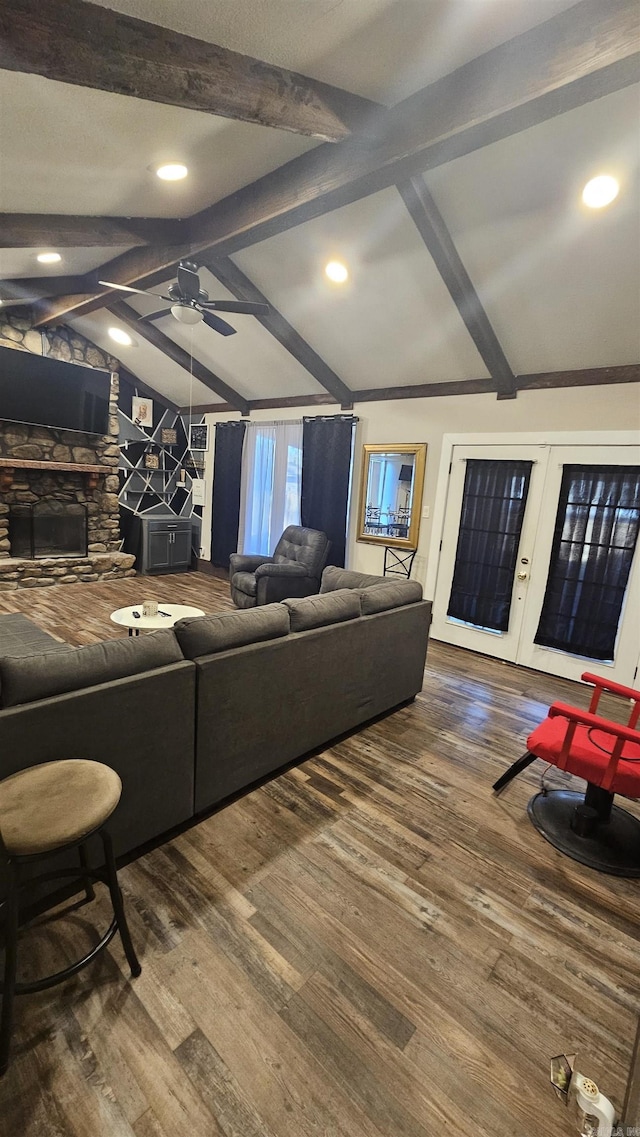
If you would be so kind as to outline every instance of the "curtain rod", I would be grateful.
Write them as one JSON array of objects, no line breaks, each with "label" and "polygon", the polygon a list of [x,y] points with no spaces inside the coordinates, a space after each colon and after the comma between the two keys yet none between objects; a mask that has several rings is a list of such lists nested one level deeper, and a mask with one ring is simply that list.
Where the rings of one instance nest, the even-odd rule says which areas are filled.
[{"label": "curtain rod", "polygon": [[336,415],[332,416],[316,415],[311,416],[304,416],[300,419],[270,420],[260,420],[260,421],[241,419],[242,420],[228,420],[214,424],[217,426],[229,426],[252,425],[271,426],[292,425],[310,422],[345,421],[355,423],[359,422],[359,417],[352,415]]},{"label": "curtain rod", "polygon": [[303,416],[303,423],[321,421],[339,421],[358,422],[359,420],[357,416],[351,415],[335,415],[331,416],[319,415],[313,416]]}]

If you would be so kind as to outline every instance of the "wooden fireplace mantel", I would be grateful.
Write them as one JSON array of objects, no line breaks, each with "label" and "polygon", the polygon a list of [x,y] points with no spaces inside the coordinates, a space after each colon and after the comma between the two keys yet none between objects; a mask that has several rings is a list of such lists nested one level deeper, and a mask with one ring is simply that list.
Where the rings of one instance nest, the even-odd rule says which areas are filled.
[{"label": "wooden fireplace mantel", "polygon": [[88,483],[88,487],[91,491],[96,488],[99,476],[104,476],[112,472],[110,467],[84,463],[79,463],[31,460],[15,458],[0,458],[0,490],[8,490],[12,487],[15,470],[34,469],[48,471],[62,471],[86,474]]}]

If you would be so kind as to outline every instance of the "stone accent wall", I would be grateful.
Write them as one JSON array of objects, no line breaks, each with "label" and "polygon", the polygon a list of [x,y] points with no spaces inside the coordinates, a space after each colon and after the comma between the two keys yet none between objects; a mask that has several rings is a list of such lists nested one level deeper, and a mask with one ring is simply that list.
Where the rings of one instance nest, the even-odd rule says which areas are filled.
[{"label": "stone accent wall", "polygon": [[[32,327],[32,320],[28,309],[15,307],[0,310],[0,345],[30,352],[37,355],[46,355],[65,361],[74,361],[116,372],[120,369],[118,360],[93,344],[80,334],[66,327],[39,330]],[[47,346],[47,350],[43,352],[43,340]]]},{"label": "stone accent wall", "polygon": [[[102,437],[51,428],[0,421],[0,457],[47,462],[81,463],[102,466],[105,472],[94,489],[90,488],[88,475],[81,472],[27,469],[16,469],[11,487],[2,491],[0,502],[0,590],[105,578],[133,574],[133,556],[119,552],[120,543],[118,494],[119,482],[117,470],[119,455],[117,406],[119,378],[117,361],[75,332],[62,328],[44,333],[50,356],[67,361],[75,360],[111,371],[109,433]],[[44,499],[86,503],[88,514],[88,557],[55,558],[33,560],[11,558],[8,534],[8,517],[10,505],[32,503]],[[42,355],[43,333],[32,328],[28,313],[15,309],[0,313],[0,345]]]}]

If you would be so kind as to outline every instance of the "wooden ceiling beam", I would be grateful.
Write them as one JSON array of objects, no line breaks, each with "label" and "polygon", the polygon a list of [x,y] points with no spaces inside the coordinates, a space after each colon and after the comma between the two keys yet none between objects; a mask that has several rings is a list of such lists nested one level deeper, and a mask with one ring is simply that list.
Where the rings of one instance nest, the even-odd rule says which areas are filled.
[{"label": "wooden ceiling beam", "polygon": [[174,219],[111,217],[40,214],[0,213],[0,248],[32,248],[53,249],[72,247],[107,247],[111,246],[172,245],[187,241],[187,223]]},{"label": "wooden ceiling beam", "polygon": [[344,409],[351,409],[354,395],[339,377],[242,271],[230,258],[218,257],[211,257],[202,262],[237,299],[266,304],[269,309],[267,314],[254,317],[292,356]]},{"label": "wooden ceiling beam", "polygon": [[44,76],[48,79],[287,130],[331,142],[347,137],[355,126],[361,129],[376,104],[353,94],[277,66],[83,0],[0,0],[0,68]]},{"label": "wooden ceiling beam", "polygon": [[499,399],[515,398],[517,394],[514,375],[473,284],[458,253],[450,234],[433,198],[420,176],[398,184],[397,188],[429,252],[442,279],[448,290],[469,333],[495,384]]},{"label": "wooden ceiling beam", "polygon": [[158,329],[151,324],[142,322],[134,311],[124,301],[115,301],[109,305],[109,311],[134,331],[135,335],[143,338],[157,348],[166,356],[193,376],[244,415],[249,415],[249,403],[236,391]]},{"label": "wooden ceiling beam", "polygon": [[[567,371],[516,375],[516,384],[519,390],[570,388],[584,386],[640,383],[640,364]],[[495,393],[493,382],[487,378],[357,390],[352,391],[354,404],[373,402]],[[249,401],[250,411],[261,409],[289,409],[294,407],[321,406],[336,402],[330,395],[314,395],[286,397]],[[229,413],[235,409],[229,404],[205,404],[192,407],[192,413]]]},{"label": "wooden ceiling beam", "polygon": [[[518,391],[640,382],[640,364],[516,375],[515,384]],[[467,380],[432,383],[377,389],[353,390],[354,402],[388,401],[396,399],[406,399],[494,393],[495,389],[492,380],[482,379]]]},{"label": "wooden ceiling beam", "polygon": [[[327,406],[336,404],[336,399],[328,394],[317,394],[313,395],[287,396],[279,398],[270,398],[250,400],[249,404],[250,412],[258,410],[303,408],[313,406]],[[213,413],[229,413],[235,409],[225,402],[215,404],[205,404],[193,406],[190,411],[194,414]],[[189,408],[184,406],[180,413],[187,413]]]},{"label": "wooden ceiling beam", "polygon": [[[145,249],[133,249],[103,266],[103,276],[118,283],[145,286],[161,272],[169,276],[179,259],[209,250],[225,256],[307,220],[530,127],[640,80],[640,33],[636,0],[586,0],[468,63],[387,111],[379,111],[366,136],[355,136],[334,146],[321,146],[297,158],[189,219],[190,238],[171,261],[161,249],[152,265]],[[104,305],[104,297],[79,302],[60,299],[43,307],[37,323],[48,323],[73,313],[81,315]],[[8,8],[11,0],[0,0]]]},{"label": "wooden ceiling beam", "polygon": [[618,366],[548,372],[517,375],[516,382],[519,390],[545,389],[567,387],[620,384],[640,382],[640,363]]}]

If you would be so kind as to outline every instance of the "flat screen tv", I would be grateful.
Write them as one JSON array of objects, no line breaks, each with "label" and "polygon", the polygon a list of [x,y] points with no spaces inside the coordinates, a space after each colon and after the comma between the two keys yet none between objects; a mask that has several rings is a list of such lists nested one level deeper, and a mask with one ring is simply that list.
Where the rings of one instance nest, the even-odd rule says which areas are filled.
[{"label": "flat screen tv", "polygon": [[108,430],[110,386],[110,372],[79,364],[70,363],[9,348],[0,347],[0,420],[17,422],[83,432],[95,435],[105,435]]}]

